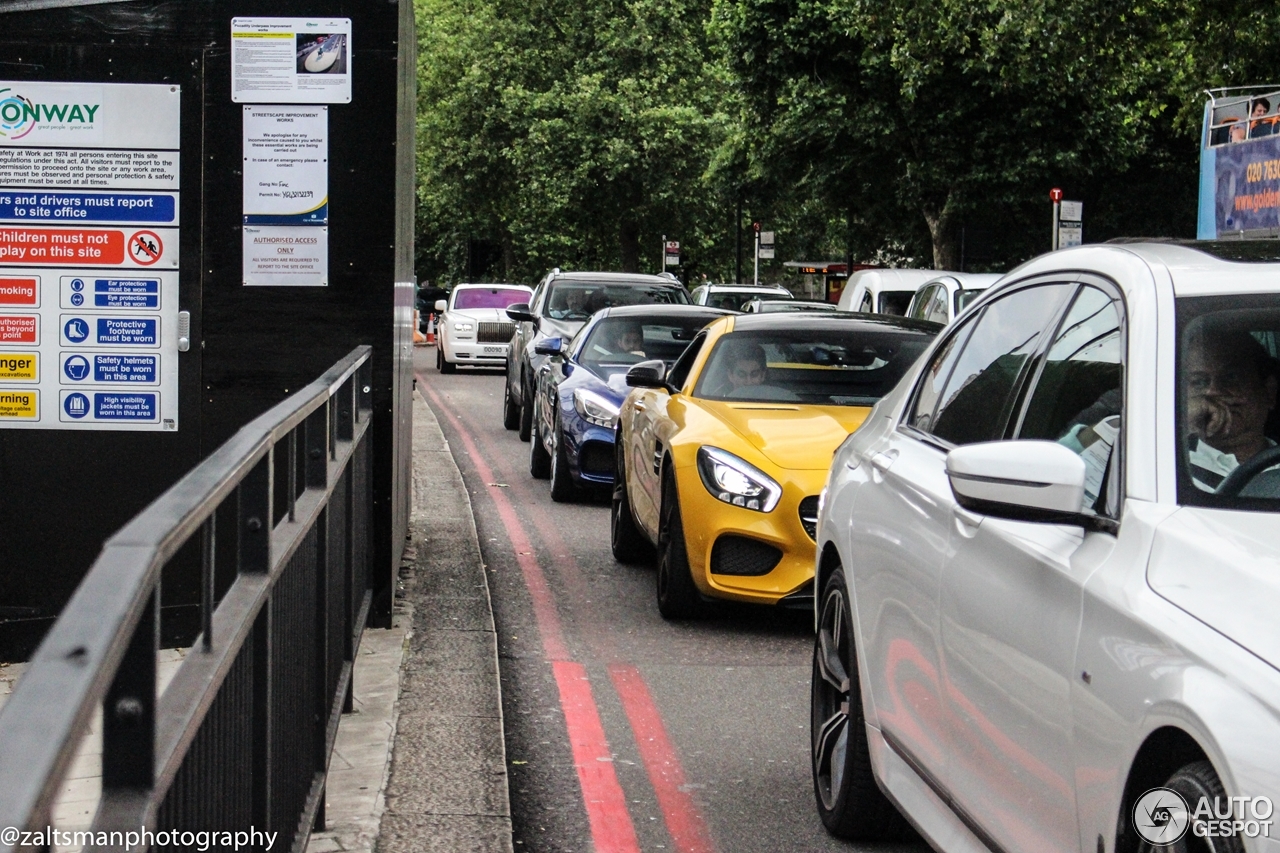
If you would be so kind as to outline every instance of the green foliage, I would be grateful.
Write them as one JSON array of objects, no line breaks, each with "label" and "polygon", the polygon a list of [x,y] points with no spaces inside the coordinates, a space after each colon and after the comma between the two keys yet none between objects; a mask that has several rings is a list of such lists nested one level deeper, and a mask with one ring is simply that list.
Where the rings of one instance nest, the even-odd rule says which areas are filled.
[{"label": "green foliage", "polygon": [[474,275],[532,282],[550,267],[658,270],[661,235],[683,242],[689,277],[732,278],[738,213],[779,233],[779,262],[784,259],[910,260],[939,267],[1006,268],[1045,249],[1049,240],[1048,188],[1058,186],[1086,205],[1085,237],[1091,242],[1122,234],[1190,236],[1194,229],[1197,143],[1203,87],[1266,81],[1280,12],[1273,0],[667,0],[415,0],[419,31],[419,275],[450,282]]}]

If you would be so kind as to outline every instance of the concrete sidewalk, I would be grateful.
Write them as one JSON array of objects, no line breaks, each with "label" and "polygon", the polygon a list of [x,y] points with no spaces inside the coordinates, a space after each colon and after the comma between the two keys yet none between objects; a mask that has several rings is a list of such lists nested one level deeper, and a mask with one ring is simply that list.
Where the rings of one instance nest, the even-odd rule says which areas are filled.
[{"label": "concrete sidewalk", "polygon": [[[312,834],[306,853],[340,851],[509,853],[513,850],[496,639],[488,587],[468,494],[435,416],[416,392],[413,411],[413,502],[410,523],[411,535],[401,567],[392,629],[364,631],[353,673],[354,712],[341,718],[328,776],[325,831]],[[53,824],[63,830],[88,829],[98,806],[101,790],[101,716],[99,712],[85,734],[54,809]],[[162,650],[159,657],[157,691],[163,692],[186,650]],[[24,664],[0,664],[0,706],[20,679]]]}]

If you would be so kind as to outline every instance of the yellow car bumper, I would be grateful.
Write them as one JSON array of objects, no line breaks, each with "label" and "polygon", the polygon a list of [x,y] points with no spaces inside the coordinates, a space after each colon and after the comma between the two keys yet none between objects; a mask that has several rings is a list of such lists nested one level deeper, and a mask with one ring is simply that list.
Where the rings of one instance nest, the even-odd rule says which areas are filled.
[{"label": "yellow car bumper", "polygon": [[693,579],[702,594],[712,597],[756,604],[776,604],[791,593],[803,594],[809,591],[814,575],[815,543],[801,521],[801,502],[812,497],[806,506],[816,517],[816,499],[826,482],[826,470],[768,471],[783,486],[783,495],[772,512],[764,513],[723,503],[707,491],[695,465],[675,471],[687,554]]}]

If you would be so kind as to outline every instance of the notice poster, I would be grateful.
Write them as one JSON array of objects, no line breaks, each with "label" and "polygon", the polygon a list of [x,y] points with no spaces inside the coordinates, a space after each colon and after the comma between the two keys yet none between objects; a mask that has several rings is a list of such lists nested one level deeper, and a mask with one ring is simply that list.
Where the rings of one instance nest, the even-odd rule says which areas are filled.
[{"label": "notice poster", "polygon": [[1216,156],[1216,227],[1218,236],[1272,237],[1280,235],[1280,136],[1272,135],[1219,146],[1214,149]]},{"label": "notice poster", "polygon": [[178,429],[178,319],[180,87],[169,85],[131,84],[78,84],[0,81],[0,429],[174,430]]},{"label": "notice poster", "polygon": [[231,19],[232,100],[236,103],[318,104],[351,102],[351,19],[341,18],[244,17]]},{"label": "notice poster", "polygon": [[243,223],[253,225],[328,224],[328,107],[280,107],[246,106],[243,110]]},{"label": "notice poster", "polygon": [[328,228],[312,226],[243,226],[243,284],[247,286],[328,286]]}]

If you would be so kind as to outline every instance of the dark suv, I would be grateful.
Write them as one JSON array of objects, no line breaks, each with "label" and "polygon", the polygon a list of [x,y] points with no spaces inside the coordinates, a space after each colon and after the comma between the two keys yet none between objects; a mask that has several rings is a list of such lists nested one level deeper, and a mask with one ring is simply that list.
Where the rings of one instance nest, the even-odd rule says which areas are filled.
[{"label": "dark suv", "polygon": [[532,422],[532,401],[537,370],[548,356],[536,354],[534,348],[537,342],[548,337],[572,338],[596,310],[615,305],[648,304],[689,304],[688,292],[671,274],[649,275],[632,273],[586,272],[563,272],[554,268],[536,287],[529,303],[511,305],[506,312],[516,325],[507,356],[507,382],[504,396],[503,423],[507,429],[518,429],[521,441],[529,440]]}]

